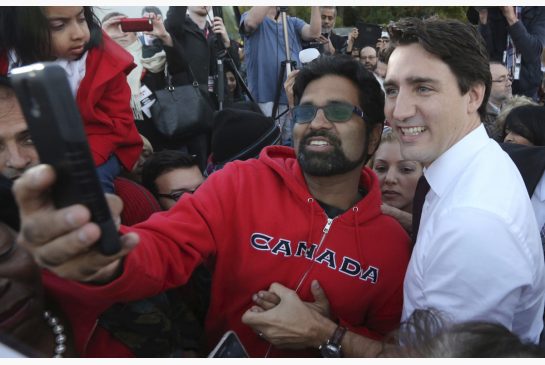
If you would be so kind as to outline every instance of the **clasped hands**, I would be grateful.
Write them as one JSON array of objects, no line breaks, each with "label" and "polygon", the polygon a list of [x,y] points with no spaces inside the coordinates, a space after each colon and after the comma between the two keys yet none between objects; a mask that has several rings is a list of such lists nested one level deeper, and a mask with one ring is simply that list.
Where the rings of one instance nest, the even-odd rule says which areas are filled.
[{"label": "clasped hands", "polygon": [[303,349],[309,347],[318,348],[325,340],[321,330],[324,320],[328,321],[330,314],[330,305],[325,293],[316,279],[311,283],[311,292],[314,298],[314,302],[305,302],[301,300],[296,292],[278,283],[272,283],[268,290],[263,290],[253,295],[252,299],[255,304],[245,312],[242,318],[242,322],[248,325],[260,336],[276,347],[286,349]]}]

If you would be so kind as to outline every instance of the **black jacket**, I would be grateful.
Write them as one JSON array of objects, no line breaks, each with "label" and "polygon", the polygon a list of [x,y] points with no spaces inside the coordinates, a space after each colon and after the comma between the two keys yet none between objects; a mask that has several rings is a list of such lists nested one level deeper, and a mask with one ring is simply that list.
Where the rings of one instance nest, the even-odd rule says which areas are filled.
[{"label": "black jacket", "polygon": [[532,196],[537,185],[542,176],[545,172],[545,147],[539,146],[527,146],[518,144],[506,143],[500,143],[500,145],[505,152],[509,155],[517,167],[525,183],[529,196]]},{"label": "black jacket", "polygon": [[485,40],[491,60],[502,61],[504,51],[506,47],[506,39],[507,31],[511,36],[517,52],[521,54],[521,63],[520,78],[513,83],[513,94],[524,95],[535,98],[542,80],[541,63],[541,54],[545,41],[545,7],[522,7],[521,20],[509,27],[502,14],[498,12],[489,11],[489,20],[486,25],[479,25],[479,31]]},{"label": "black jacket", "polygon": [[[209,76],[216,76],[217,64],[217,55],[222,53],[223,45],[216,35],[210,32],[207,39],[205,33],[196,25],[186,13],[187,6],[170,6],[167,15],[165,22],[165,28],[170,33],[175,47],[164,47],[167,57],[168,71],[172,76],[174,85],[182,85],[191,83],[192,79],[188,71],[187,64],[188,62],[197,81],[202,85],[206,87]],[[230,55],[238,59],[238,53],[230,46],[228,50]]]}]

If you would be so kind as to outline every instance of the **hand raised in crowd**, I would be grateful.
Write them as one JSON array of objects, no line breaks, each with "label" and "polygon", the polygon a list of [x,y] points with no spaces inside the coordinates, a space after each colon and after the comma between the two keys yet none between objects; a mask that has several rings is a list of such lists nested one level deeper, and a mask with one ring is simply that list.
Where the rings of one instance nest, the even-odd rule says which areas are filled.
[{"label": "hand raised in crowd", "polygon": [[335,53],[335,49],[332,44],[331,40],[329,37],[325,37],[322,35],[321,35],[315,40],[317,41],[324,45],[324,50],[326,54],[333,54]]},{"label": "hand raised in crowd", "polygon": [[359,32],[357,28],[353,28],[351,32],[349,33],[348,38],[348,44],[352,46],[357,38],[358,38],[359,34]]},{"label": "hand raised in crowd", "polygon": [[[121,237],[121,251],[117,254],[110,256],[105,256],[92,249],[94,244],[100,236],[100,228],[94,223],[90,222],[91,215],[88,209],[80,204],[60,209],[55,208],[50,195],[50,191],[55,179],[54,170],[48,165],[39,165],[28,170],[15,182],[13,190],[20,210],[21,222],[21,227],[17,242],[28,250],[40,267],[45,268],[64,278],[87,282],[108,282],[116,276],[121,268],[121,259],[138,244],[139,236],[131,232]],[[119,223],[119,217],[122,207],[121,199],[113,195],[107,195],[107,199],[115,221]]]},{"label": "hand raised in crowd", "polygon": [[488,16],[488,9],[485,7],[478,9],[479,17],[479,23],[483,25],[485,25],[487,24]]},{"label": "hand raised in crowd", "polygon": [[166,31],[162,17],[163,16],[153,13],[145,13],[143,17],[149,17],[152,21],[153,26],[153,30],[149,32],[144,32],[144,34],[154,36],[160,39],[164,45],[171,47],[173,46],[173,42],[170,34]]},{"label": "hand raised in crowd", "polygon": [[[242,322],[248,325],[258,334],[276,347],[290,349],[300,349],[308,347],[317,347],[323,343],[323,339],[320,335],[323,328],[322,321],[328,321],[329,311],[329,302],[318,281],[314,280],[311,285],[311,289],[315,302],[305,302],[301,300],[295,291],[277,283],[272,283],[268,291],[274,295],[267,294],[267,298],[272,300],[266,304],[270,309],[266,310],[262,307],[255,305],[242,315]],[[270,306],[274,302],[278,302],[275,306]]]},{"label": "hand raised in crowd", "polygon": [[512,25],[518,20],[514,6],[499,6],[500,10],[510,26]]},{"label": "hand raised in crowd", "polygon": [[215,16],[213,20],[212,29],[215,34],[221,35],[221,38],[224,46],[227,48],[230,46],[230,40],[227,32],[225,26],[221,17]]},{"label": "hand raised in crowd", "polygon": [[359,36],[359,32],[357,28],[353,28],[351,32],[349,33],[347,43],[347,47],[346,52],[349,53],[351,52],[354,45],[355,41],[358,37]]},{"label": "hand raised in crowd", "polygon": [[290,109],[294,107],[294,99],[293,88],[295,80],[296,75],[298,74],[299,70],[293,70],[287,77],[284,83],[284,88],[286,92],[288,102],[288,106]]},{"label": "hand raised in crowd", "polygon": [[121,29],[120,23],[121,19],[127,18],[127,16],[123,15],[117,15],[119,16],[114,16],[103,22],[101,26],[104,31],[114,40],[119,37],[123,37],[125,34]]}]

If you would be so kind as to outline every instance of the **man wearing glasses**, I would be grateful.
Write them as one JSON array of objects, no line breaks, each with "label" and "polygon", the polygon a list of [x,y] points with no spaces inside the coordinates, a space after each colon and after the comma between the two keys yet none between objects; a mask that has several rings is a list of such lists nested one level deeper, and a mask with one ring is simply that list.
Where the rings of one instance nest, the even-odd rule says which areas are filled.
[{"label": "man wearing glasses", "polygon": [[512,97],[512,83],[513,79],[505,66],[501,63],[493,60],[490,64],[490,69],[492,80],[490,95],[486,110],[486,115],[483,122],[489,136],[498,142],[502,142],[503,134],[502,126],[498,126],[496,123],[497,116],[500,112],[504,102],[508,100]]},{"label": "man wearing glasses", "polygon": [[359,55],[360,61],[369,71],[374,72],[376,68],[377,64],[377,53],[375,48],[369,46],[365,46],[367,47],[362,48]]},{"label": "man wearing glasses", "polygon": [[[196,266],[206,261],[213,271],[211,298],[206,325],[208,346],[212,348],[227,330],[234,330],[252,357],[340,356],[340,340],[346,329],[378,339],[398,326],[402,305],[402,283],[409,256],[409,239],[402,227],[393,219],[380,213],[381,198],[377,177],[365,164],[378,146],[384,119],[384,96],[377,81],[360,63],[347,57],[322,57],[311,63],[298,73],[294,88],[297,107],[293,109],[295,147],[271,146],[265,148],[258,159],[232,162],[210,176],[194,194],[185,194],[169,212],[155,214],[147,221],[136,226],[121,228],[123,248],[119,254],[107,257],[88,251],[100,233],[88,220],[88,212],[79,205],[58,212],[47,203],[35,209],[32,200],[47,196],[47,188],[53,179],[53,171],[44,165],[33,169],[23,176],[16,188],[19,203],[23,206],[21,243],[30,249],[38,263],[65,277],[95,284],[91,286],[79,285],[83,294],[110,301],[127,301],[184,284]],[[272,347],[266,334],[243,323],[242,316],[261,301],[258,292],[268,289],[275,281],[291,288],[305,301],[312,302],[325,291],[332,305],[321,309],[337,322],[338,326],[324,338],[321,349],[301,346],[288,350]],[[39,237],[32,235],[39,228]]]},{"label": "man wearing glasses", "polygon": [[167,210],[174,206],[184,193],[192,193],[204,182],[204,177],[199,168],[195,157],[184,152],[172,150],[164,150],[154,153],[144,164],[142,170],[142,183],[157,199],[163,209]]}]

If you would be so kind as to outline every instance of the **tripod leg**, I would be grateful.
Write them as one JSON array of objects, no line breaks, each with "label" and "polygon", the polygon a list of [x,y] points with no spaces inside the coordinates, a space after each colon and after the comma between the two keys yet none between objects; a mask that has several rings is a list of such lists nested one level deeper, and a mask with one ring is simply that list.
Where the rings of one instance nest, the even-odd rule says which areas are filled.
[{"label": "tripod leg", "polygon": [[280,71],[278,77],[276,88],[275,97],[271,116],[275,119],[277,118],[277,113],[279,105],[280,98],[281,92],[283,86],[284,76],[286,68],[286,61],[282,61],[281,64]]}]

